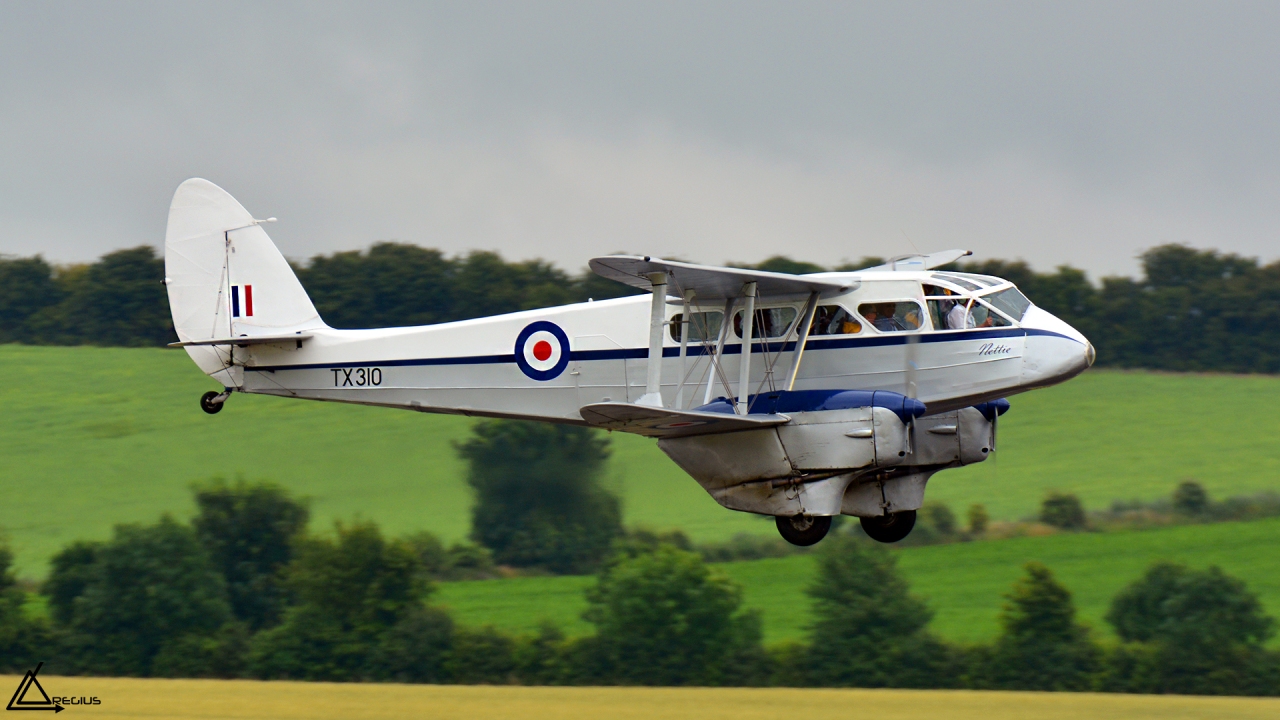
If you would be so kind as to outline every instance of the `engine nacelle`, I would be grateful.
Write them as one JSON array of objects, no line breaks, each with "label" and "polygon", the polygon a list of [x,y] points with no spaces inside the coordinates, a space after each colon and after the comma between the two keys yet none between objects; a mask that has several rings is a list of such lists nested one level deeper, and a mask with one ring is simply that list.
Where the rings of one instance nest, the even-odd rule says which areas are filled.
[{"label": "engine nacelle", "polygon": [[905,422],[900,414],[882,406],[788,413],[792,420],[784,425],[752,431],[662,439],[658,446],[720,503],[730,509],[777,516],[842,514],[870,516],[921,508],[926,483],[937,470],[983,461],[993,448],[993,424],[980,409],[968,408]]}]

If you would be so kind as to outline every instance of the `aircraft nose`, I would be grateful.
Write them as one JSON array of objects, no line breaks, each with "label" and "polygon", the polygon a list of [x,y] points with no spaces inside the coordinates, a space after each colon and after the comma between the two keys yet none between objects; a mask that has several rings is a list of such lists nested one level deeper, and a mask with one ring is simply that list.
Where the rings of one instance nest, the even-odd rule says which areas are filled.
[{"label": "aircraft nose", "polygon": [[1093,365],[1096,358],[1096,351],[1092,344],[1077,330],[1061,319],[1040,308],[1032,306],[1023,319],[1023,326],[1027,333],[1023,361],[1022,384],[1032,387],[1057,383],[1075,376]]}]

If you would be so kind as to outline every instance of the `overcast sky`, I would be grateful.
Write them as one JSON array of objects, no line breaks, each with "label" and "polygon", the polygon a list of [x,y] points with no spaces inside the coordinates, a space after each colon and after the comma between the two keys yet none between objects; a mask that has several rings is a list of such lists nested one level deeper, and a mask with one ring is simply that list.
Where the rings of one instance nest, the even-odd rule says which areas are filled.
[{"label": "overcast sky", "polygon": [[76,262],[139,243],[162,245],[169,199],[181,180],[200,175],[224,187],[258,217],[278,216],[269,231],[287,257],[301,258],[393,239],[457,252],[492,248],[511,258],[542,257],[575,271],[592,256],[620,250],[708,262],[756,261],[777,253],[826,264],[860,257],[961,247],[981,257],[1022,258],[1045,270],[1066,262],[1095,274],[1134,273],[1142,249],[1173,241],[1276,260],[1280,246],[1280,3],[851,3],[372,3],[64,3],[7,1],[0,9],[0,252]]}]

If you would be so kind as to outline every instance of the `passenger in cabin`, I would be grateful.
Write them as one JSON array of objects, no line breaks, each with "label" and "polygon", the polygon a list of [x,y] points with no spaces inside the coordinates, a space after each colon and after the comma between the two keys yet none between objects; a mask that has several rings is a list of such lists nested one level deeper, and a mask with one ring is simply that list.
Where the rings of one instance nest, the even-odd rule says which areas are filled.
[{"label": "passenger in cabin", "polygon": [[902,322],[907,330],[915,330],[920,328],[922,323],[919,306],[914,303],[899,303],[897,309],[902,309],[905,305],[905,312],[902,313]]},{"label": "passenger in cabin", "polygon": [[810,330],[810,335],[828,335],[859,334],[862,329],[861,323],[850,313],[842,307],[835,305],[828,305],[817,308]]},{"label": "passenger in cabin", "polygon": [[911,331],[919,329],[922,323],[919,305],[914,302],[884,302],[866,304],[859,306],[859,311],[873,327],[882,332],[896,332]]}]

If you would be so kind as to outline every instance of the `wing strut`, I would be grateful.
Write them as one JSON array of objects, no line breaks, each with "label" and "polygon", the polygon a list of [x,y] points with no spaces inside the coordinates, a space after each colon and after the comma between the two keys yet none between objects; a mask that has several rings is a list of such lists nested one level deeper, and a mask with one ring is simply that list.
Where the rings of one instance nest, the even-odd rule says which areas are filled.
[{"label": "wing strut", "polygon": [[708,377],[707,384],[702,405],[710,404],[715,380],[719,380],[725,388],[727,396],[732,394],[722,366],[720,362],[726,341],[732,322],[731,314],[736,302],[736,298],[730,296],[725,302],[722,319],[722,324],[712,358],[711,372]]},{"label": "wing strut", "polygon": [[[739,389],[737,405],[737,411],[739,415],[747,415],[749,410],[747,401],[749,396],[750,368],[753,340],[752,335],[757,283],[753,281],[744,283],[742,292],[745,302],[742,333],[743,338],[739,380]],[[731,321],[726,316],[726,322]]]},{"label": "wing strut", "polygon": [[668,278],[666,272],[653,272],[648,275],[651,284],[652,294],[646,390],[645,395],[638,400],[637,404],[646,405],[659,408],[663,407],[661,392],[661,371],[663,347],[663,336],[667,282]]},{"label": "wing strut", "polygon": [[[691,324],[690,315],[690,304],[695,296],[695,290],[687,289],[683,293],[679,358],[679,362],[681,377],[677,390],[675,405],[676,409],[684,409],[684,387],[686,383],[688,372],[686,368],[686,363],[689,328]],[[707,333],[703,333],[704,338]]]},{"label": "wing strut", "polygon": [[792,391],[798,374],[804,351],[816,311],[819,297],[819,293],[811,293],[803,319],[801,329],[793,359],[787,386],[787,391]]}]

